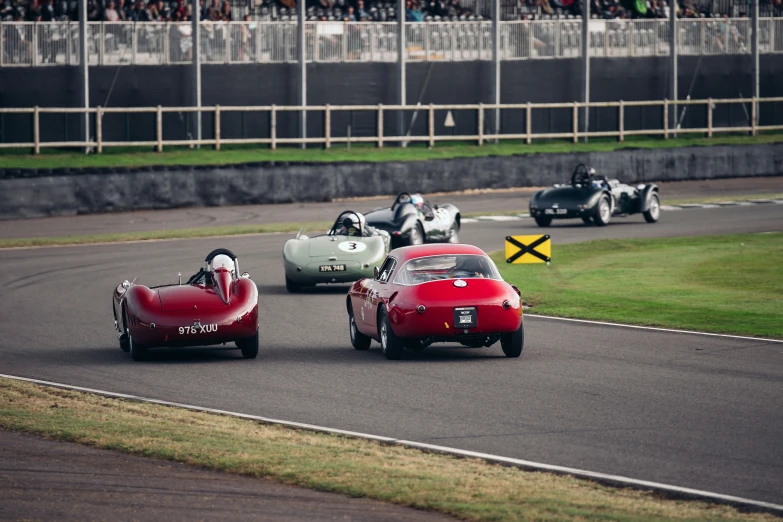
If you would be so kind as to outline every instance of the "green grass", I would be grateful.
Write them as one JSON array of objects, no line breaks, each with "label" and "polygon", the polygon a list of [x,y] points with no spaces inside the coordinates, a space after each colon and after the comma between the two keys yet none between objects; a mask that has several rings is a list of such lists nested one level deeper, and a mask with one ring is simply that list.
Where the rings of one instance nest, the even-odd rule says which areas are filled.
[{"label": "green grass", "polygon": [[171,461],[355,497],[362,497],[455,516],[464,520],[487,521],[535,520],[540,521],[660,521],[667,520],[752,521],[779,520],[771,515],[743,513],[731,507],[700,502],[665,499],[654,493],[606,487],[589,481],[491,464],[475,459],[461,459],[369,441],[303,431],[236,418],[62,390],[0,378],[0,428],[127,453]]},{"label": "green grass", "polygon": [[65,153],[54,149],[44,149],[40,155],[31,155],[29,151],[9,150],[0,153],[0,168],[26,168],[135,167],[158,165],[209,165],[232,164],[272,161],[282,162],[291,161],[328,162],[380,162],[491,156],[504,156],[517,154],[612,151],[627,148],[666,148],[731,144],[757,144],[783,142],[783,135],[770,134],[755,137],[743,136],[720,136],[711,138],[685,137],[674,139],[630,138],[624,143],[608,139],[595,139],[586,144],[565,141],[534,142],[529,145],[522,142],[505,142],[480,146],[470,143],[452,143],[440,144],[430,150],[424,144],[412,144],[404,149],[390,145],[378,149],[371,145],[353,145],[349,152],[344,146],[336,146],[328,150],[318,147],[305,149],[286,147],[272,150],[265,146],[250,147],[246,146],[225,147],[220,151],[208,149],[170,148],[161,153],[148,150],[121,148],[106,149],[102,154]]},{"label": "green grass", "polygon": [[531,313],[557,316],[722,333],[783,338],[783,233],[776,233],[639,240],[604,240],[565,245],[552,244],[552,264],[508,265],[501,252],[492,254],[505,279],[519,287]]},{"label": "green grass", "polygon": [[37,247],[102,243],[110,243],[134,241],[185,239],[266,233],[296,232],[303,228],[310,230],[327,230],[333,222],[303,222],[301,223],[289,223],[246,225],[194,228],[167,230],[145,231],[110,234],[99,234],[55,237],[20,238],[0,239],[0,248]]}]

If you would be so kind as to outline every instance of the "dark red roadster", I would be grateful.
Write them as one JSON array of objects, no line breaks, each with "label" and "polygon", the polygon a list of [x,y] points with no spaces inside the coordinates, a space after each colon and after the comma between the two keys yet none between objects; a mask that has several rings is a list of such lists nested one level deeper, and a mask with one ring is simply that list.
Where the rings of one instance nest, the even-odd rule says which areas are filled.
[{"label": "dark red roadster", "polygon": [[377,268],[374,279],[365,278],[353,283],[347,298],[351,342],[356,350],[368,350],[372,339],[379,341],[384,355],[389,359],[399,359],[406,348],[417,352],[436,342],[454,342],[470,347],[488,347],[499,341],[506,357],[520,357],[524,342],[524,329],[520,291],[502,279],[495,265],[485,252],[475,246],[452,244],[433,244],[399,248],[390,252],[381,268]]},{"label": "dark red roadster", "polygon": [[246,273],[240,275],[236,256],[228,249],[216,249],[205,258],[206,265],[183,284],[181,278],[178,284],[150,287],[135,284],[126,280],[116,288],[113,294],[114,323],[121,350],[130,353],[134,361],[145,358],[148,347],[167,347],[202,346],[235,342],[245,358],[255,358],[258,353],[258,292],[255,284]]}]

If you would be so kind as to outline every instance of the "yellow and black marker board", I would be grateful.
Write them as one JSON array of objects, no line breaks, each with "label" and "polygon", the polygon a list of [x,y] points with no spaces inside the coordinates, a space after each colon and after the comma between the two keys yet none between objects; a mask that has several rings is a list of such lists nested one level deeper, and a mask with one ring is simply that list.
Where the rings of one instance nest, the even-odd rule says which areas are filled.
[{"label": "yellow and black marker board", "polygon": [[551,239],[549,235],[527,235],[523,236],[506,236],[505,251],[506,262],[512,264],[546,263],[549,264],[551,260]]}]

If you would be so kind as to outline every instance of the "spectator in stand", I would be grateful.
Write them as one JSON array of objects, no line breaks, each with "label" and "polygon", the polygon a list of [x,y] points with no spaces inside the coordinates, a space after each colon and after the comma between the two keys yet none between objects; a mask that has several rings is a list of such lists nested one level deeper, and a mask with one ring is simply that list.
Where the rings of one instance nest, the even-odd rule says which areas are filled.
[{"label": "spectator in stand", "polygon": [[188,20],[189,16],[188,8],[185,4],[184,0],[178,0],[178,4],[174,14],[174,19],[179,21],[183,21]]},{"label": "spectator in stand", "polygon": [[31,0],[30,4],[27,11],[27,21],[34,22],[40,22],[42,16],[41,9],[39,5],[37,0]]},{"label": "spectator in stand", "polygon": [[[364,0],[358,0],[357,5],[357,10],[356,15],[359,21],[369,21],[371,18],[369,14],[365,9]],[[778,0],[782,2],[783,0]]]},{"label": "spectator in stand", "polygon": [[772,5],[773,11],[773,16],[776,17],[783,17],[783,0],[774,0]]},{"label": "spectator in stand", "polygon": [[54,0],[45,0],[44,4],[41,10],[41,22],[51,22],[56,20],[56,14],[54,4]]},{"label": "spectator in stand", "polygon": [[342,21],[347,22],[356,22],[357,20],[354,10],[354,6],[349,6],[344,16],[343,17]]},{"label": "spectator in stand", "polygon": [[119,20],[124,22],[129,20],[129,12],[128,7],[125,3],[125,0],[117,0],[115,9],[117,13]]},{"label": "spectator in stand", "polygon": [[419,3],[412,0],[407,0],[406,5],[406,21],[413,22],[420,22],[424,20],[424,15],[420,7]]},{"label": "spectator in stand", "polygon": [[104,13],[104,21],[110,22],[114,22],[121,21],[115,5],[114,1],[110,1],[108,6]]},{"label": "spectator in stand", "polygon": [[137,0],[135,5],[131,13],[131,20],[135,22],[147,22],[153,20],[152,16],[146,5],[144,4],[143,0]]},{"label": "spectator in stand", "polygon": [[215,22],[221,20],[222,16],[220,7],[219,0],[212,0],[212,4],[207,10],[207,20]]},{"label": "spectator in stand", "polygon": [[221,20],[224,21],[229,22],[233,20],[233,17],[229,0],[224,0],[221,9]]}]

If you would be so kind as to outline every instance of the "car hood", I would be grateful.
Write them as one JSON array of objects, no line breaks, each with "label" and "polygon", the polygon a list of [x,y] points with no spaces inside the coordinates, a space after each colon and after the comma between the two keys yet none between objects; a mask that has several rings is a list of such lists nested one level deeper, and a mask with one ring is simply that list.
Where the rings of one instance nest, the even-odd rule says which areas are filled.
[{"label": "car hood", "polygon": [[347,236],[321,236],[308,240],[308,252],[310,257],[323,257],[328,256],[345,257],[347,251],[340,248],[340,244],[352,242],[364,245],[365,249],[360,246],[357,252],[366,251],[366,238]]},{"label": "car hood", "polygon": [[213,288],[199,285],[176,285],[174,286],[159,288],[158,291],[161,306],[164,311],[201,310],[217,310],[222,309],[228,306],[219,295],[215,292]]},{"label": "car hood", "polygon": [[395,215],[396,213],[389,208],[382,208],[371,211],[365,214],[365,218],[368,225],[375,226],[378,224],[389,224],[395,221]]}]

